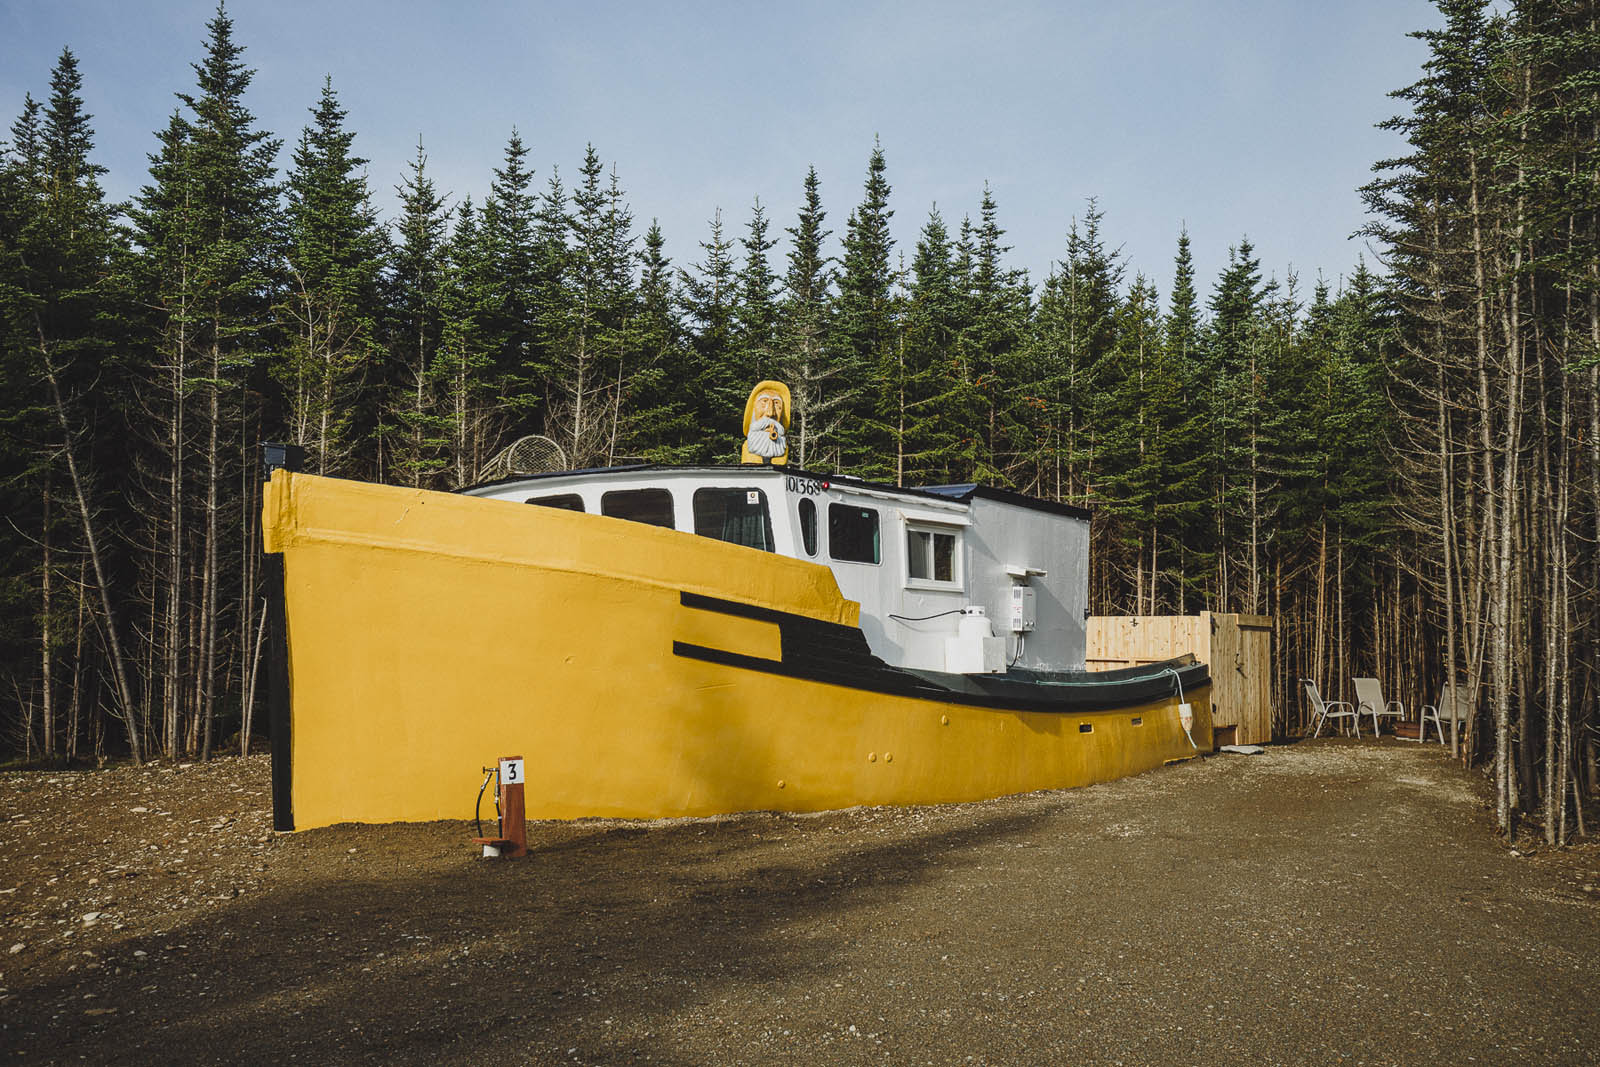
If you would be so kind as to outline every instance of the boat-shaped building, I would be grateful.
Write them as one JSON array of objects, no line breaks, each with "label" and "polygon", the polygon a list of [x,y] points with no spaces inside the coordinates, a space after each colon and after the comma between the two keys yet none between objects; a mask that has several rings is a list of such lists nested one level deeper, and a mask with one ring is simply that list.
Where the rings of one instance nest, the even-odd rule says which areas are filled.
[{"label": "boat-shaped building", "polygon": [[482,768],[501,755],[523,756],[529,818],[699,816],[753,809],[808,811],[859,805],[939,803],[1090,784],[1189,758],[1211,747],[1208,666],[1187,660],[1124,671],[1084,672],[1089,513],[979,485],[900,488],[772,464],[718,466],[641,465],[508,477],[454,495],[274,471],[265,493],[266,550],[280,554],[286,691],[275,712],[275,804],[278,826],[470,818]]}]

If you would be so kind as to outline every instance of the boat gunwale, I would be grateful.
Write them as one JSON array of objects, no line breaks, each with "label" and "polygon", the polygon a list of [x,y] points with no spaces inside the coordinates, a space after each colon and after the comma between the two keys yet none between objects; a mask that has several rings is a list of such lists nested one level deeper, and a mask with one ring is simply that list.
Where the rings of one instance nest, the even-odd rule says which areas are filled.
[{"label": "boat gunwale", "polygon": [[[770,659],[674,640],[672,654],[736,669],[743,669],[889,696],[998,711],[1077,714],[1112,711],[1180,695],[1183,690],[1198,690],[1210,685],[1210,669],[1188,653],[1166,662],[1108,672],[1053,672],[1073,676],[1067,681],[1008,678],[1003,674],[969,675],[895,667],[871,652],[859,627],[819,620],[773,608],[682,590],[679,597],[683,607],[777,624],[780,631],[780,659]],[[826,649],[820,657],[809,654],[814,648]],[[1110,676],[1103,679],[1091,676],[1100,673]]]}]

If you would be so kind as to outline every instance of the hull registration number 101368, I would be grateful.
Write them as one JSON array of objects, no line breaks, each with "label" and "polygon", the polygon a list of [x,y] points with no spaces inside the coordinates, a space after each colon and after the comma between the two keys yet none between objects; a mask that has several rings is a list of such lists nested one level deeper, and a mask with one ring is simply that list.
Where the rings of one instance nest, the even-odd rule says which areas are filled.
[{"label": "hull registration number 101368", "polygon": [[825,487],[822,482],[812,479],[793,476],[785,476],[785,486],[787,491],[805,496],[819,496]]}]

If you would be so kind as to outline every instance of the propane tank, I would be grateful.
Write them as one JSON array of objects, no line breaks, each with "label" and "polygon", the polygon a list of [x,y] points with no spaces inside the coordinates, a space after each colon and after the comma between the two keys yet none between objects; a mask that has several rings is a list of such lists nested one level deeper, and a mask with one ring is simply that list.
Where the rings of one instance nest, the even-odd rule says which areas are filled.
[{"label": "propane tank", "polygon": [[992,630],[984,607],[972,605],[963,608],[958,626],[958,633],[961,638],[969,641],[992,637]]},{"label": "propane tank", "polygon": [[976,604],[962,608],[956,635],[945,638],[945,669],[952,673],[1002,673],[1005,669],[1005,639],[994,636],[985,608]]}]

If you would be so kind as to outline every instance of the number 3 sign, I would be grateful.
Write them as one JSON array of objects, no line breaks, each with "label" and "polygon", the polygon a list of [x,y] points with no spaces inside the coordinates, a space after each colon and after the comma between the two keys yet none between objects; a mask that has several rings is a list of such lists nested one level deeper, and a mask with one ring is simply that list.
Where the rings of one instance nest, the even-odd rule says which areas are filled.
[{"label": "number 3 sign", "polygon": [[513,759],[502,759],[499,763],[499,773],[501,785],[522,785],[525,779],[524,772],[524,761],[520,758]]}]

